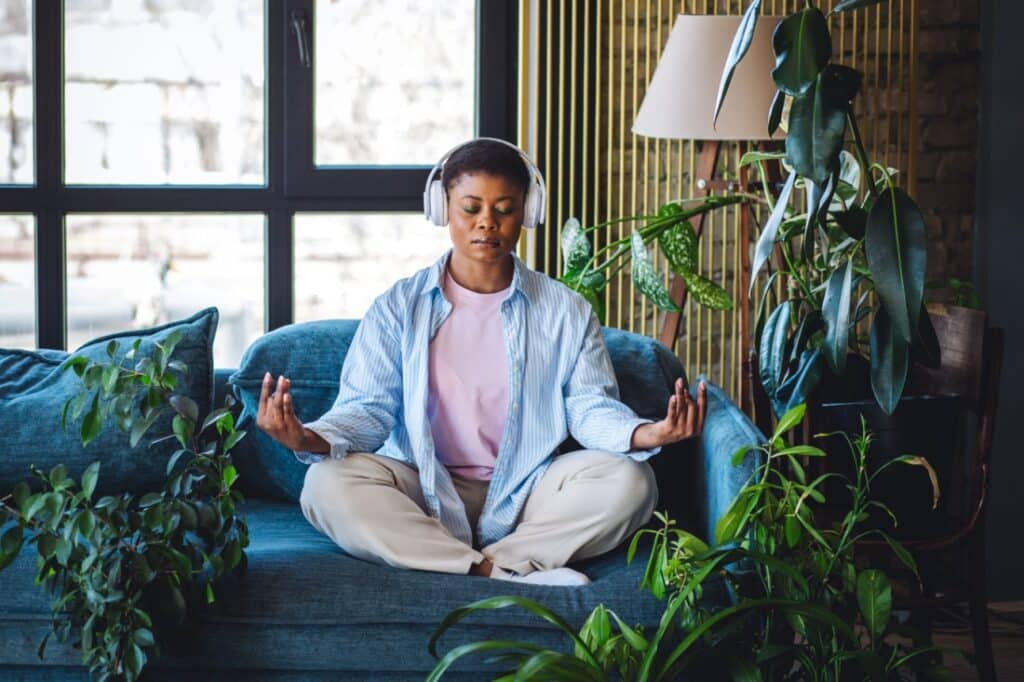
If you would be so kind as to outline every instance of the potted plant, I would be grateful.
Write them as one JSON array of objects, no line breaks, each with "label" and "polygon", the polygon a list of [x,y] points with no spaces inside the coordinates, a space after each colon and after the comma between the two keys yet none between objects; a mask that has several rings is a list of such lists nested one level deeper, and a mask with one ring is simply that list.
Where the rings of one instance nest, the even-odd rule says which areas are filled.
[{"label": "potted plant", "polygon": [[138,679],[148,661],[161,653],[161,644],[196,610],[215,600],[214,584],[221,578],[246,566],[247,523],[236,511],[243,498],[234,485],[238,477],[230,452],[246,433],[235,428],[232,397],[201,420],[196,402],[174,390],[188,366],[173,356],[182,332],[175,331],[158,344],[152,357],[137,357],[140,340],[122,354],[115,339],[105,348],[109,361],[92,361],[83,356],[71,356],[63,367],[82,378],[82,391],[63,406],[62,427],[81,418],[80,434],[84,446],[98,437],[106,420],[112,419],[136,447],[162,415],[173,413],[172,433],[157,439],[177,441],[178,448],[167,461],[167,481],[162,490],[95,497],[101,462],[93,462],[76,482],[62,463],[45,472],[33,467],[34,484],[20,483],[0,501],[0,571],[11,564],[23,548],[34,545],[39,557],[38,584],[54,595],[52,629],[38,646],[40,659],[51,634],[81,650],[82,661],[98,679]]},{"label": "potted plant", "polygon": [[[825,376],[844,377],[851,372],[846,388],[867,384],[881,411],[891,415],[904,392],[912,360],[938,364],[938,343],[923,299],[927,252],[926,225],[914,201],[896,182],[896,170],[870,161],[861,139],[853,106],[863,75],[855,69],[833,62],[832,42],[826,15],[810,1],[803,8],[781,19],[772,36],[777,65],[770,75],[779,89],[766,123],[772,132],[781,125],[785,104],[790,103],[784,154],[748,154],[743,162],[756,164],[764,178],[766,162],[780,160],[790,172],[777,198],[764,193],[772,212],[762,228],[754,255],[751,282],[770,263],[773,271],[762,281],[757,303],[756,347],[760,382],[777,415],[814,396]],[[736,35],[722,75],[716,116],[728,91],[732,73],[750,45],[762,1],[751,1]],[[884,0],[844,0],[835,5],[831,14],[855,10]],[[789,204],[796,189],[805,191],[805,205],[796,209]],[[856,332],[862,323],[871,327],[866,339]],[[783,283],[781,297],[774,292],[780,277]],[[864,370],[865,381],[857,382],[857,370]],[[843,149],[849,140],[853,154]]]},{"label": "potted plant", "polygon": [[[866,466],[872,438],[864,423],[853,439],[844,433],[821,435],[847,442],[856,475],[843,481],[852,491],[851,503],[840,523],[823,525],[817,511],[825,501],[824,483],[840,473],[809,479],[800,458],[825,456],[825,451],[811,445],[787,445],[783,436],[802,422],[806,406],[800,405],[784,414],[770,440],[760,449],[761,463],[752,480],[717,523],[715,544],[711,547],[660,513],[661,528],[637,532],[628,553],[631,561],[644,538],[653,540],[642,585],[666,604],[659,626],[653,633],[624,623],[616,614],[599,604],[578,631],[540,603],[519,597],[492,597],[453,611],[441,622],[428,646],[439,661],[429,679],[437,680],[461,657],[477,654],[496,656],[510,667],[499,679],[672,680],[685,673],[696,679],[729,677],[746,680],[803,680],[888,679],[907,671],[942,680],[941,652],[924,635],[897,622],[892,609],[892,587],[885,572],[857,564],[854,545],[867,536],[884,542],[893,557],[915,575],[918,569],[911,555],[889,534],[864,526],[868,510],[885,507],[870,496],[872,487],[887,468],[898,463],[924,468],[933,487],[936,479],[926,459],[906,455],[872,471]],[[527,643],[504,641],[481,641],[464,644],[440,657],[436,645],[445,631],[473,612],[511,607],[526,608],[566,634],[567,649],[559,652]],[[729,581],[736,597],[732,605],[715,612],[702,611],[699,596],[709,580]],[[732,455],[735,464],[749,454],[746,447]]]}]

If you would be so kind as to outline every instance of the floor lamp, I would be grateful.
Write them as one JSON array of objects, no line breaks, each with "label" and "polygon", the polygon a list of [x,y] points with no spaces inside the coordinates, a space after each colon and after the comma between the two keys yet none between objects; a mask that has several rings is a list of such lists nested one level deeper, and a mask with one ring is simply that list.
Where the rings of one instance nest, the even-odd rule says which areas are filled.
[{"label": "floor lamp", "polygon": [[[770,74],[775,62],[770,35],[778,21],[777,17],[762,17],[758,22],[748,52],[734,73],[726,100],[716,124],[713,119],[721,75],[742,16],[682,15],[677,17],[632,127],[634,133],[649,137],[697,141],[702,143],[695,167],[697,196],[748,186],[745,169],[741,171],[740,183],[715,178],[722,141],[747,141],[770,145],[767,124],[769,112],[776,90]],[[749,245],[751,228],[748,212],[741,210],[741,249],[740,294],[746,296],[750,273]],[[679,334],[681,312],[666,312],[663,320],[659,339],[671,349]],[[749,356],[750,332],[750,307],[737,301],[741,311],[742,358]],[[686,285],[681,277],[673,276],[669,294],[681,310],[686,301]],[[691,221],[698,236],[702,233],[703,214]],[[746,396],[740,395],[740,403],[746,402]]]}]

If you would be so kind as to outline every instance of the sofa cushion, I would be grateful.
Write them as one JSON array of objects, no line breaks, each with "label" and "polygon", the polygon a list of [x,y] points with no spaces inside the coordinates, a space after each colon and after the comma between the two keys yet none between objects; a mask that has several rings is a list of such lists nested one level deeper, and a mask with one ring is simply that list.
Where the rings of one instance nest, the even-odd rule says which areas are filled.
[{"label": "sofa cushion", "polygon": [[[76,479],[92,461],[102,461],[96,492],[103,494],[161,489],[166,477],[165,468],[167,458],[177,446],[166,442],[151,448],[148,441],[170,433],[171,414],[164,415],[151,429],[147,438],[134,449],[130,448],[128,435],[119,430],[112,419],[104,423],[100,435],[86,447],[81,446],[78,423],[69,423],[66,433],[60,429],[62,410],[66,401],[79,393],[83,383],[75,373],[62,370],[61,366],[72,354],[63,351],[0,349],[0,491],[10,490],[17,482],[31,479],[30,464],[46,470],[62,462]],[[155,352],[155,344],[175,331],[183,333],[172,357],[188,365],[188,372],[179,377],[176,392],[194,399],[202,415],[211,409],[213,390],[213,362],[212,347],[218,319],[217,308],[208,308],[186,319],[155,327],[107,335],[85,343],[73,353],[94,360],[105,360],[107,343],[114,338],[120,342],[119,357],[124,355],[137,337],[142,340],[138,353],[145,357]]]},{"label": "sofa cushion", "polygon": [[[237,371],[228,378],[243,406],[241,422],[250,434],[234,453],[242,491],[252,496],[298,501],[306,468],[293,454],[254,426],[264,373],[269,371],[275,377],[283,374],[290,379],[297,415],[304,422],[313,421],[331,408],[337,395],[341,368],[358,324],[358,320],[326,320],[285,326],[262,336],[245,351]],[[642,417],[660,419],[664,417],[673,382],[684,373],[677,359],[662,343],[641,335],[613,328],[603,328],[603,333],[619,386],[621,399]]]}]

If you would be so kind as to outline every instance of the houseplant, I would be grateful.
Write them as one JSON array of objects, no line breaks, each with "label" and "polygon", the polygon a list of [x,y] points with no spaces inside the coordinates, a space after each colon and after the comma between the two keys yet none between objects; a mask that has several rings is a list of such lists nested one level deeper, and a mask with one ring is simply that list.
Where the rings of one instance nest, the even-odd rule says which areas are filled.
[{"label": "houseplant", "polygon": [[[701,680],[701,666],[714,661],[720,676],[724,665],[734,680],[836,680],[856,678],[888,679],[903,670],[941,677],[944,669],[934,660],[940,652],[921,635],[897,624],[892,612],[892,589],[884,572],[855,563],[854,544],[872,535],[884,541],[897,559],[916,575],[917,568],[910,554],[884,531],[863,526],[869,509],[885,507],[870,497],[871,484],[891,465],[898,462],[923,467],[934,485],[934,474],[924,458],[904,456],[870,472],[865,465],[872,438],[865,425],[854,439],[842,434],[823,434],[847,440],[857,474],[847,481],[853,500],[841,522],[833,526],[818,525],[816,509],[826,501],[821,488],[835,473],[808,480],[800,458],[826,456],[824,451],[811,445],[787,445],[783,436],[802,422],[806,406],[800,405],[783,415],[771,439],[760,449],[764,457],[753,479],[718,522],[713,548],[660,513],[661,529],[638,531],[629,550],[630,561],[645,536],[653,539],[642,586],[667,603],[659,627],[652,633],[626,623],[600,604],[578,631],[540,603],[519,597],[492,597],[454,611],[441,622],[428,646],[436,657],[438,640],[447,629],[475,611],[515,606],[527,609],[564,632],[572,653],[511,641],[479,641],[457,647],[441,657],[429,680],[439,679],[453,663],[464,656],[485,653],[509,665],[508,672],[497,679],[670,680],[685,672]],[[710,578],[728,580],[737,596],[732,606],[710,614],[701,610],[699,596]],[[748,447],[733,454],[734,464],[747,457]],[[910,646],[896,635],[915,639]]]},{"label": "houseplant", "polygon": [[[867,359],[871,393],[884,412],[892,413],[904,391],[912,359],[938,365],[938,345],[923,299],[927,246],[925,222],[912,198],[895,183],[894,170],[869,160],[858,129],[853,102],[861,86],[862,73],[833,61],[832,41],[826,15],[808,0],[802,9],[781,19],[772,37],[777,63],[771,75],[778,89],[766,124],[772,133],[780,126],[787,99],[790,104],[784,154],[752,154],[743,161],[757,164],[764,176],[764,162],[782,158],[790,173],[778,197],[764,196],[773,211],[761,230],[754,255],[751,283],[776,252],[775,271],[761,284],[756,341],[761,382],[778,415],[809,397],[823,379],[826,364],[833,375],[842,376],[849,369],[848,354]],[[749,47],[762,3],[755,0],[747,7],[723,71],[715,110],[717,118],[734,71]],[[853,11],[885,0],[841,0],[829,14]],[[796,210],[789,204],[797,187],[806,193],[805,207]],[[856,326],[863,320],[871,325],[867,340],[856,335]],[[786,282],[781,296],[773,300],[777,277]],[[854,154],[843,150],[849,136]]]},{"label": "houseplant", "polygon": [[162,490],[142,493],[126,492],[94,499],[102,463],[93,462],[76,483],[62,464],[45,473],[33,467],[34,485],[22,482],[0,500],[0,520],[4,521],[0,544],[0,570],[11,564],[25,546],[34,545],[39,555],[38,583],[54,595],[52,628],[39,647],[40,658],[51,633],[81,649],[83,661],[99,679],[137,679],[149,659],[160,653],[160,641],[203,603],[215,600],[214,583],[230,571],[244,568],[249,528],[235,510],[243,497],[232,487],[237,477],[229,452],[246,434],[234,428],[233,399],[201,420],[195,401],[173,391],[188,367],[173,355],[181,336],[177,330],[157,345],[153,357],[137,357],[140,339],[122,355],[116,339],[106,346],[107,362],[72,355],[63,367],[82,378],[82,391],[65,403],[61,426],[81,418],[80,435],[84,445],[98,437],[106,420],[112,419],[135,447],[162,416],[173,411],[172,433],[157,440],[176,440],[179,447],[167,462],[167,482]]},{"label": "houseplant", "polygon": [[[728,196],[712,196],[668,202],[660,207],[656,215],[627,216],[585,227],[575,218],[569,218],[563,226],[560,239],[563,262],[563,273],[559,280],[585,297],[591,304],[601,323],[605,322],[605,311],[601,293],[615,274],[628,266],[632,280],[643,295],[661,310],[672,311],[680,310],[667,291],[651,260],[648,249],[653,243],[660,249],[673,272],[685,280],[689,293],[697,303],[718,310],[731,310],[734,302],[723,288],[698,273],[698,237],[689,219],[716,209],[749,201],[750,195],[738,193]],[[622,237],[593,250],[588,234],[606,226],[626,223],[640,224],[628,237]]]}]

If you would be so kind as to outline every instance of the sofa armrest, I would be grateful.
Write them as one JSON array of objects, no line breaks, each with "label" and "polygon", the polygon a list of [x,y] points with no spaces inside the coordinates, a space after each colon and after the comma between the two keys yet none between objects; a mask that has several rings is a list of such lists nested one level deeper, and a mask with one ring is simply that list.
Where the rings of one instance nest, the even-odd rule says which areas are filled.
[{"label": "sofa armrest", "polygon": [[699,382],[704,381],[707,388],[707,405],[704,427],[696,448],[697,487],[699,499],[704,501],[703,508],[698,509],[698,528],[703,529],[707,540],[713,543],[715,527],[719,519],[728,509],[740,491],[749,483],[762,460],[761,453],[757,451],[748,452],[742,462],[733,467],[732,460],[733,454],[743,445],[759,445],[767,441],[763,434],[720,388],[713,384],[702,375],[690,387],[695,397]]}]

